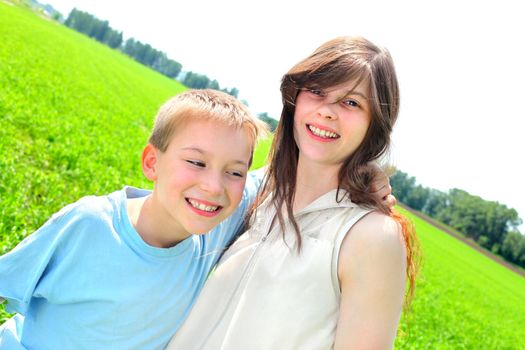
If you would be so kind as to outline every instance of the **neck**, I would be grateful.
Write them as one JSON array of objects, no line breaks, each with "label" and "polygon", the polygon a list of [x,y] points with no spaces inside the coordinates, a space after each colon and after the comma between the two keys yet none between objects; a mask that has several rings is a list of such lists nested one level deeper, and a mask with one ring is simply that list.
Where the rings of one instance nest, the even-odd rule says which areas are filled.
[{"label": "neck", "polygon": [[154,247],[165,248],[172,247],[189,236],[184,232],[178,232],[175,228],[179,226],[165,219],[161,208],[156,208],[153,194],[144,198],[129,199],[127,202],[128,215],[133,226],[144,242]]},{"label": "neck", "polygon": [[340,164],[330,165],[304,161],[299,155],[297,170],[296,187],[294,201],[294,213],[302,209],[319,197],[331,190],[336,189],[338,185],[338,173],[340,168]]}]

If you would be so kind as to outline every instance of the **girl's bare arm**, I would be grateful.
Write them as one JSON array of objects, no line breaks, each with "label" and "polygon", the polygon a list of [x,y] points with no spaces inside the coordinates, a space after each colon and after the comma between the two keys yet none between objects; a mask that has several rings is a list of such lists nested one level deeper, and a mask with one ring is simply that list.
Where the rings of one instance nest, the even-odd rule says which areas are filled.
[{"label": "girl's bare arm", "polygon": [[375,350],[392,349],[401,312],[404,298],[406,278],[406,254],[401,234],[401,229],[394,220],[387,216],[373,211],[355,224],[343,241],[340,252],[338,270],[341,289],[341,302],[334,349]]}]

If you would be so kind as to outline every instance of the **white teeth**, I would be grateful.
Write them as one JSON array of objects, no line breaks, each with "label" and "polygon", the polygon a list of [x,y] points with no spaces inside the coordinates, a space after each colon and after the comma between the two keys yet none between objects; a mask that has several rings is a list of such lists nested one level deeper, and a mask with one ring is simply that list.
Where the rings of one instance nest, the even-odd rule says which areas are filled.
[{"label": "white teeth", "polygon": [[219,206],[208,206],[191,199],[188,199],[188,202],[194,207],[200,210],[206,211],[209,212],[213,212],[217,210]]},{"label": "white teeth", "polygon": [[325,138],[337,138],[338,136],[338,135],[332,132],[324,130],[322,130],[314,126],[310,125],[308,125],[308,128],[317,136]]}]

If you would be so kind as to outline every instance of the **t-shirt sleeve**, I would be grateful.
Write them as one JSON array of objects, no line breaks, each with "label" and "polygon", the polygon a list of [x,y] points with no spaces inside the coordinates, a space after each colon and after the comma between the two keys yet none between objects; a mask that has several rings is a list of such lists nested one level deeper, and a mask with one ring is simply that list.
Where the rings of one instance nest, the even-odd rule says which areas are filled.
[{"label": "t-shirt sleeve", "polygon": [[241,201],[238,207],[233,214],[221,223],[214,229],[210,233],[206,234],[204,238],[207,242],[208,247],[212,250],[219,250],[223,249],[229,245],[231,241],[243,227],[245,217],[256,197],[264,176],[264,169],[257,169],[257,170],[249,172],[247,178]]},{"label": "t-shirt sleeve", "polygon": [[0,297],[7,301],[6,308],[7,312],[17,312],[23,315],[25,314],[34,291],[38,283],[45,271],[55,251],[63,232],[67,229],[67,223],[64,217],[69,210],[68,206],[51,217],[45,224],[32,234],[27,237],[15,247],[12,251],[0,256]]},{"label": "t-shirt sleeve", "polygon": [[[261,185],[264,178],[264,176],[266,172],[266,167],[264,167],[256,170],[250,171],[248,174],[247,184],[245,188],[245,192],[249,192],[248,196],[249,195],[252,196],[252,203],[255,198]],[[250,182],[251,187],[248,187],[248,182]]]}]

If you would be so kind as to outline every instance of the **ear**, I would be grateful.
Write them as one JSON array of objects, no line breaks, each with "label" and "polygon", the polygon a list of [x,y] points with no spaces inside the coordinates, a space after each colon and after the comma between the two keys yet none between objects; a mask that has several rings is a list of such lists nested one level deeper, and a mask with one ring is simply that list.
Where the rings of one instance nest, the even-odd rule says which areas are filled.
[{"label": "ear", "polygon": [[160,151],[150,144],[147,144],[144,149],[142,153],[142,168],[143,172],[147,179],[153,181],[157,181],[157,176],[156,169],[158,153]]}]

